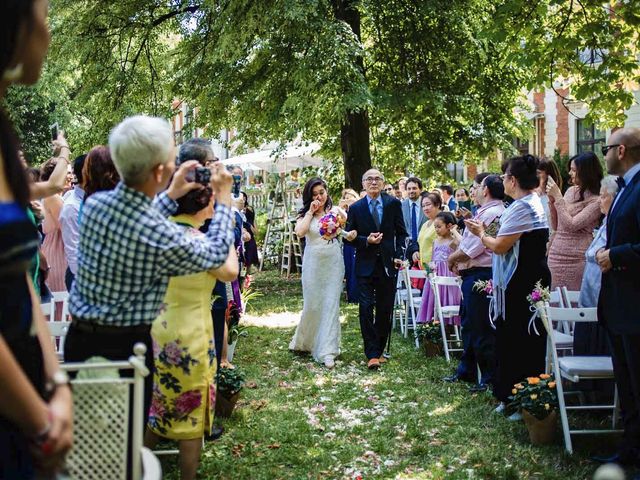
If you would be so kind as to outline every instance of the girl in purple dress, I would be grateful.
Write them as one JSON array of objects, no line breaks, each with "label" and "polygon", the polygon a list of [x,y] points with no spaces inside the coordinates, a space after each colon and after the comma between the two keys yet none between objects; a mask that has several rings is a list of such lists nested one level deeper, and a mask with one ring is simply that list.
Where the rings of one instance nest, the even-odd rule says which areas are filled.
[{"label": "girl in purple dress", "polygon": [[[457,222],[455,216],[450,212],[439,212],[434,221],[434,226],[437,236],[433,244],[433,250],[432,257],[429,268],[434,275],[441,276],[456,277],[448,268],[447,261],[450,254],[457,249],[461,239],[460,235],[456,229]],[[434,315],[434,296],[429,284],[425,284],[421,305],[418,312],[417,319],[418,323],[432,322]],[[460,289],[456,287],[439,287],[441,306],[460,305],[461,299]],[[458,316],[447,319],[447,323],[451,324],[460,325],[460,318]]]}]

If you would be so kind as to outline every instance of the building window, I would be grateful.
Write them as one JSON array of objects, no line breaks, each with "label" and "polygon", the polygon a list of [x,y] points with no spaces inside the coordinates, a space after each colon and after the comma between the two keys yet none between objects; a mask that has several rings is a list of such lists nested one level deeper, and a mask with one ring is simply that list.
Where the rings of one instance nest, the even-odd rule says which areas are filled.
[{"label": "building window", "polygon": [[593,152],[600,156],[601,156],[601,146],[605,145],[606,136],[605,132],[599,129],[593,124],[587,124],[584,119],[579,119],[577,122],[577,153],[580,154],[586,152]]},{"label": "building window", "polygon": [[464,176],[464,162],[460,162],[450,163],[446,164],[447,172],[452,179],[457,183],[461,183],[465,181]]},{"label": "building window", "polygon": [[516,137],[513,141],[512,144],[517,152],[517,155],[521,156],[525,155],[529,153],[529,142],[528,140],[524,140]]}]

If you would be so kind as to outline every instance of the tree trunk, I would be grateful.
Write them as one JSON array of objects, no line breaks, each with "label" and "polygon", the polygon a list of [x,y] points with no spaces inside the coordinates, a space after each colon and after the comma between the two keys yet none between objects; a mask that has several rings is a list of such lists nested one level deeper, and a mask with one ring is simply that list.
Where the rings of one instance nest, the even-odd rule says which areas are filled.
[{"label": "tree trunk", "polygon": [[[343,159],[345,176],[345,187],[354,189],[359,192],[362,188],[362,176],[371,166],[369,121],[367,109],[348,112],[341,128],[341,147]],[[361,30],[360,13],[354,0],[332,0],[336,18],[345,22],[349,25],[359,40],[361,39]],[[364,76],[364,60],[360,57],[357,62]]]}]

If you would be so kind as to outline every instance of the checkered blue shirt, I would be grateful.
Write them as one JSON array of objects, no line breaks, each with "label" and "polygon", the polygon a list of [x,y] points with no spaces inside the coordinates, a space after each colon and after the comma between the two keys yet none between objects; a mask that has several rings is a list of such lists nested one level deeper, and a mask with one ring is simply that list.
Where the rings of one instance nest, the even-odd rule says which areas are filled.
[{"label": "checkered blue shirt", "polygon": [[72,289],[69,306],[72,316],[97,324],[115,326],[135,326],[150,323],[158,316],[170,277],[195,273],[219,267],[225,262],[234,239],[234,220],[230,207],[217,205],[208,233],[200,237],[185,236],[185,229],[166,219],[177,210],[177,204],[164,193],[159,194],[153,201],[144,194],[119,183],[113,191],[95,193],[84,205],[80,228],[80,240],[78,248],[78,270]]}]

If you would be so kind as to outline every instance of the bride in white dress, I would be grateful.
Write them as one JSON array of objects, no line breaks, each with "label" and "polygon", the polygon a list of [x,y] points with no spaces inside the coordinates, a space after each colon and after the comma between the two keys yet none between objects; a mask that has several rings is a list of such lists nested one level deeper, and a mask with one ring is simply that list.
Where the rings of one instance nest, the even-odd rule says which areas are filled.
[{"label": "bride in white dress", "polygon": [[[322,238],[319,231],[319,221],[333,206],[329,197],[326,183],[321,178],[312,178],[306,184],[303,191],[303,207],[300,211],[296,224],[295,231],[299,238],[306,237],[302,268],[303,308],[301,318],[288,349],[295,351],[310,352],[315,360],[332,369],[335,364],[334,360],[340,353],[341,326],[339,321],[340,303],[344,274],[344,262],[342,252],[342,239],[338,238],[332,241]],[[357,234],[355,230],[344,234],[348,240],[355,238]]]}]

